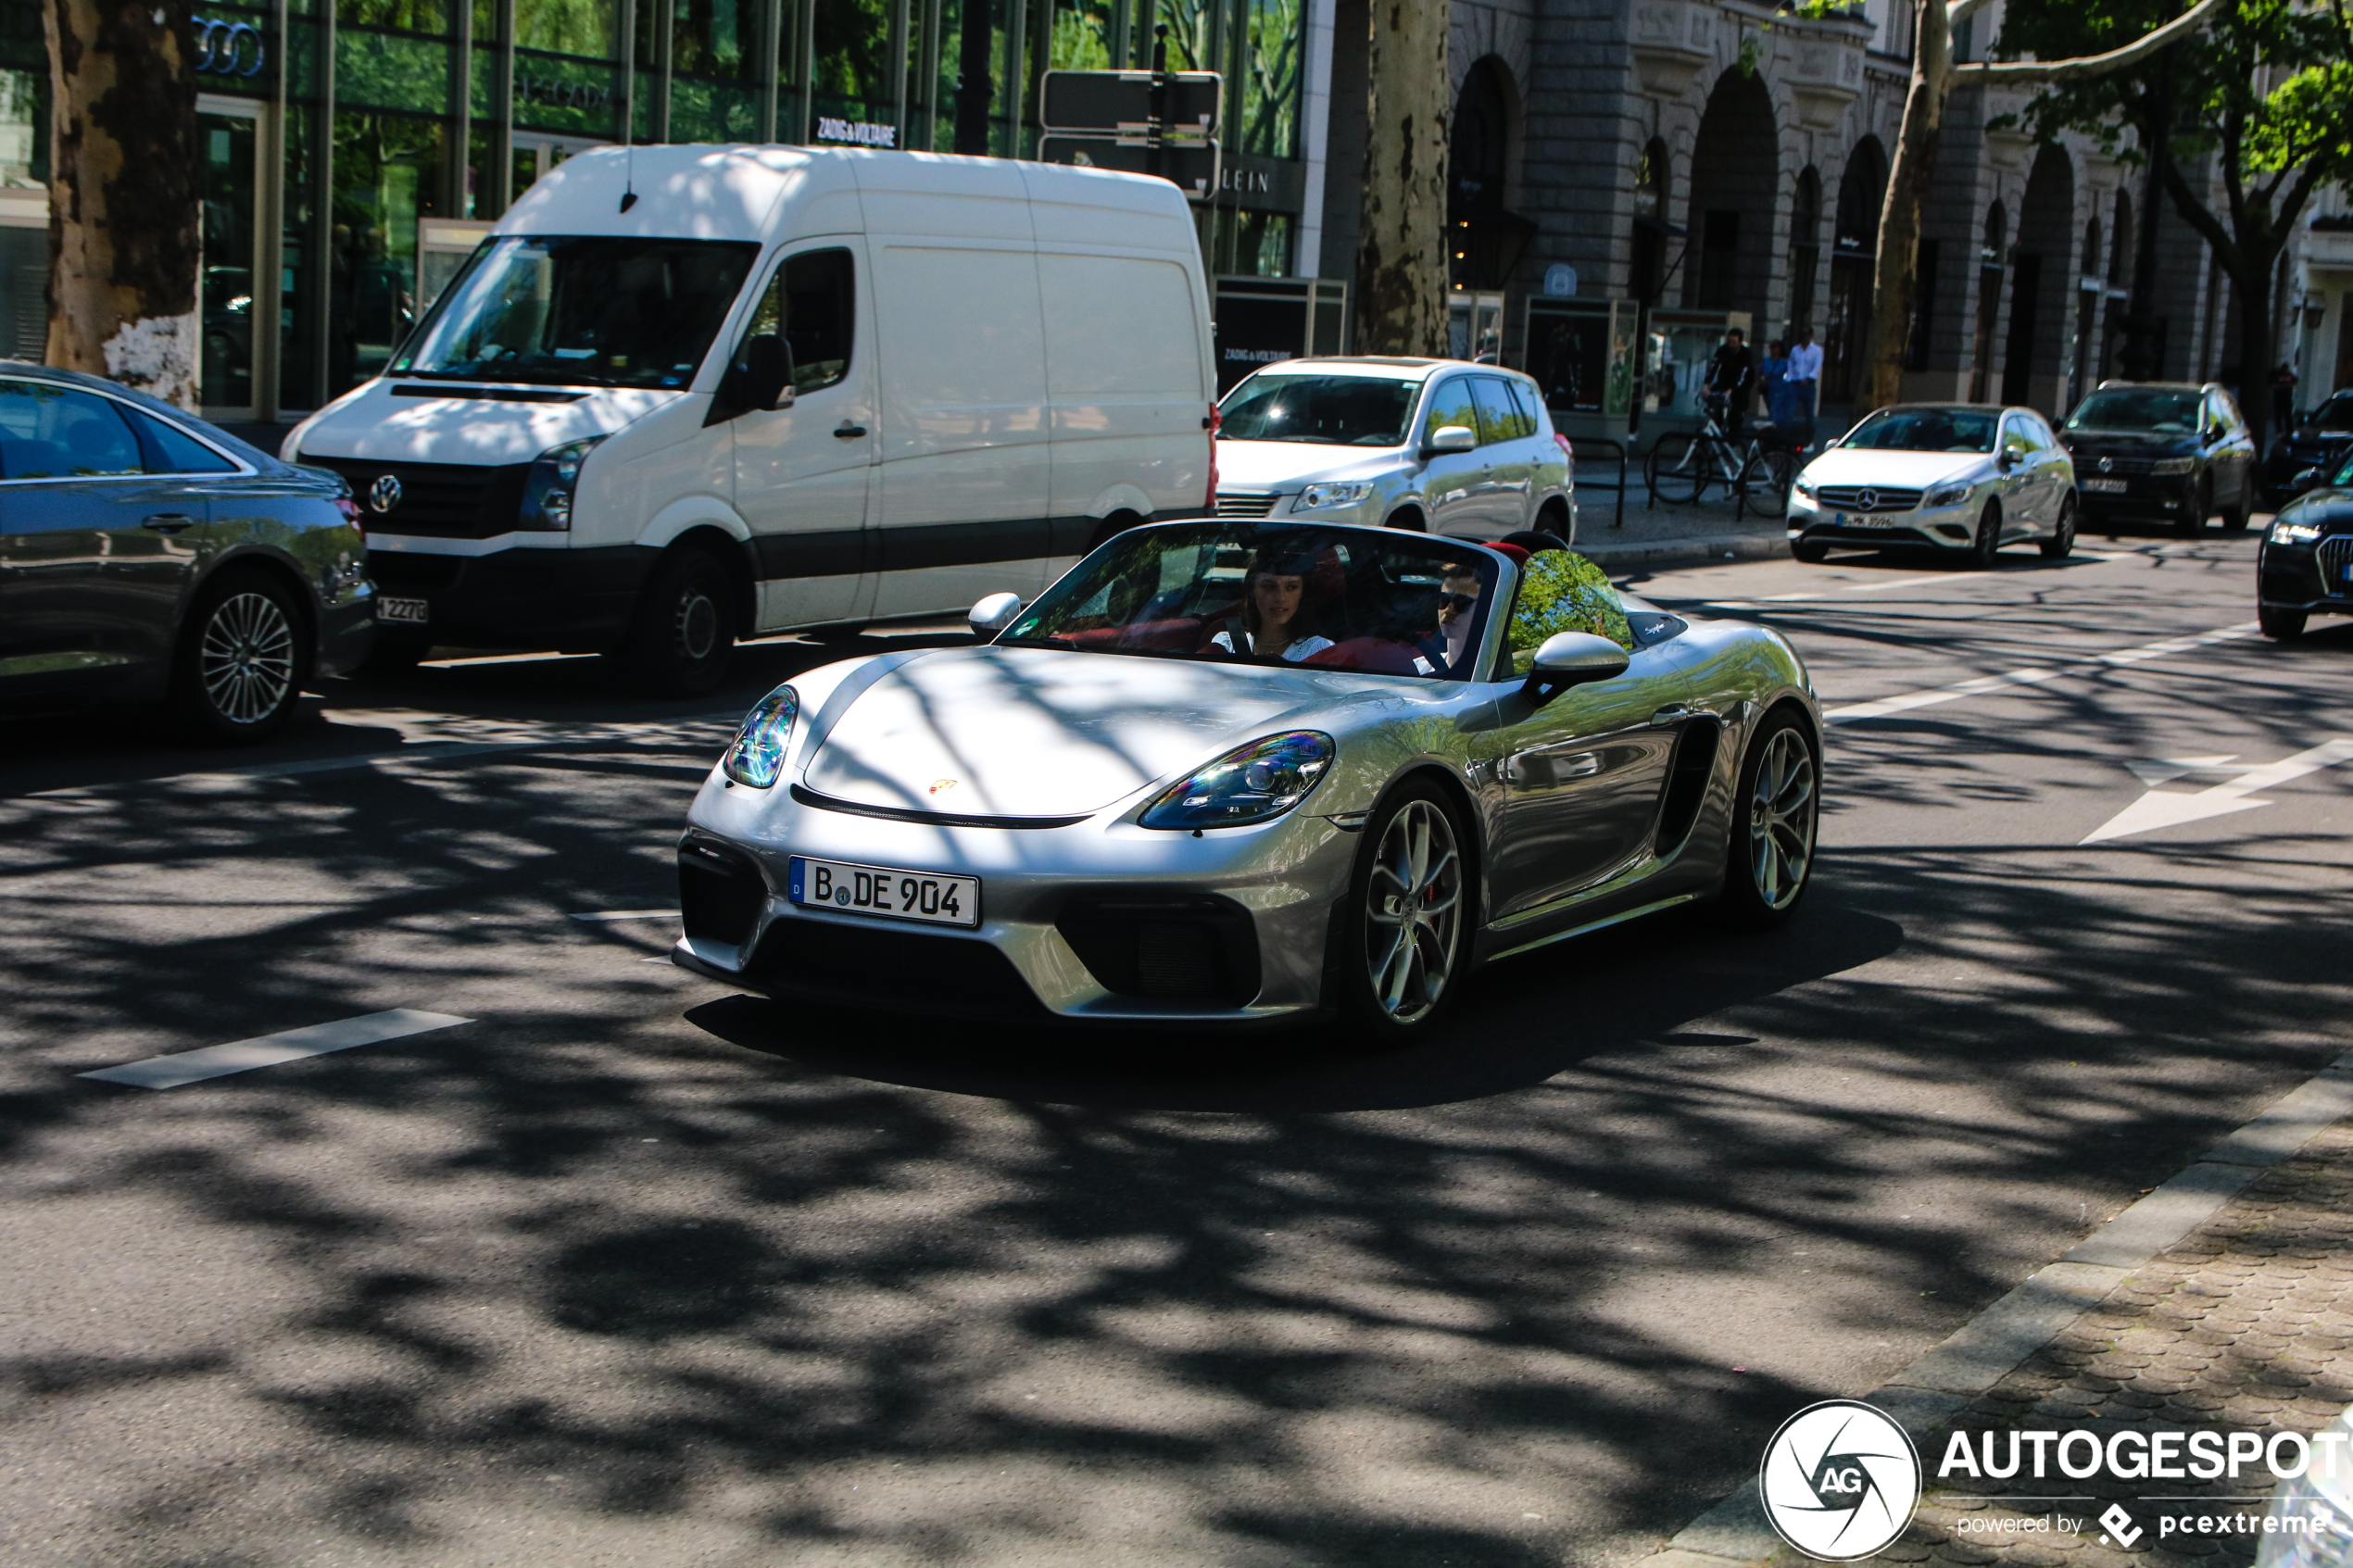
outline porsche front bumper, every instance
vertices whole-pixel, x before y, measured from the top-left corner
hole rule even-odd
[[[1359,840],[1347,825],[1302,809],[1265,824],[1193,834],[1142,829],[1111,812],[1056,828],[969,826],[880,818],[831,809],[782,783],[773,792],[726,787],[715,777],[699,797],[680,847],[684,933],[672,956],[684,968],[774,996],[956,1016],[1177,1022],[1277,1021],[1318,1009],[1332,909],[1347,886]],[[793,856],[979,879],[979,924],[971,930],[792,904],[786,897]]]

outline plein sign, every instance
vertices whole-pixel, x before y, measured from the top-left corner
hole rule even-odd
[[[1164,73],[1158,77],[1163,95],[1158,117],[1153,114],[1154,72],[1051,70],[1043,74],[1040,90],[1040,121],[1050,132],[1105,135],[1143,135],[1157,124],[1164,137],[1199,142],[1215,137],[1218,132],[1222,78],[1214,72]]]
[[[1130,173],[1155,174],[1176,184],[1192,201],[1209,201],[1219,190],[1219,148],[1216,143],[1168,143],[1153,148],[1143,137],[1113,139],[1049,134],[1040,138],[1038,160],[1047,163],[1099,168]]]

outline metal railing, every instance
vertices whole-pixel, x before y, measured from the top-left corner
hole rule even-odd
[[[1573,462],[1572,470],[1579,495],[1589,488],[1615,492],[1615,519],[1610,526],[1614,529],[1623,528],[1629,457],[1628,448],[1619,442],[1600,438],[1580,438],[1572,441]],[[1616,483],[1607,485],[1588,482],[1578,470],[1581,469],[1590,451],[1596,447],[1605,449],[1605,455],[1617,463]]]

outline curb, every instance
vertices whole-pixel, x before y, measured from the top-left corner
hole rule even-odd
[[[1743,561],[1789,558],[1786,537],[1779,533],[1771,534],[1746,533],[1677,537],[1646,542],[1586,544],[1582,539],[1571,547],[1608,571],[1630,569],[1721,563],[1728,558]]]
[[[2316,1073],[1975,1317],[1863,1399],[1887,1411],[1919,1441],[2056,1337],[2156,1255],[2185,1237],[2270,1168],[2288,1160],[2319,1134],[2353,1113],[2353,1053],[2347,1053]],[[1638,1560],[1636,1568],[1745,1568],[1788,1550],[1764,1514],[1754,1477],[1678,1533],[1664,1549]]]

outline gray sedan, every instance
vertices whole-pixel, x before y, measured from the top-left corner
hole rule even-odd
[[[1028,607],[1003,594],[974,608],[986,646],[887,654],[821,668],[769,694],[699,791],[679,849],[685,932],[673,955],[682,967],[774,995],[950,1012],[1078,1020],[1242,1022],[1337,1012],[1377,1039],[1422,1033],[1477,964],[1684,903],[1713,899],[1739,922],[1771,925],[1795,908],[1812,871],[1821,763],[1818,714],[1802,661],[1772,630],[1668,615],[1617,597],[1589,562],[1374,529],[1224,521],[1138,528],[1103,545]]]
[[[0,711],[58,710],[99,701],[166,698],[197,738],[232,742],[261,739],[284,724],[312,674],[345,671],[367,655],[374,611],[358,513],[340,478],[284,464],[157,400],[79,373],[0,360]]]

